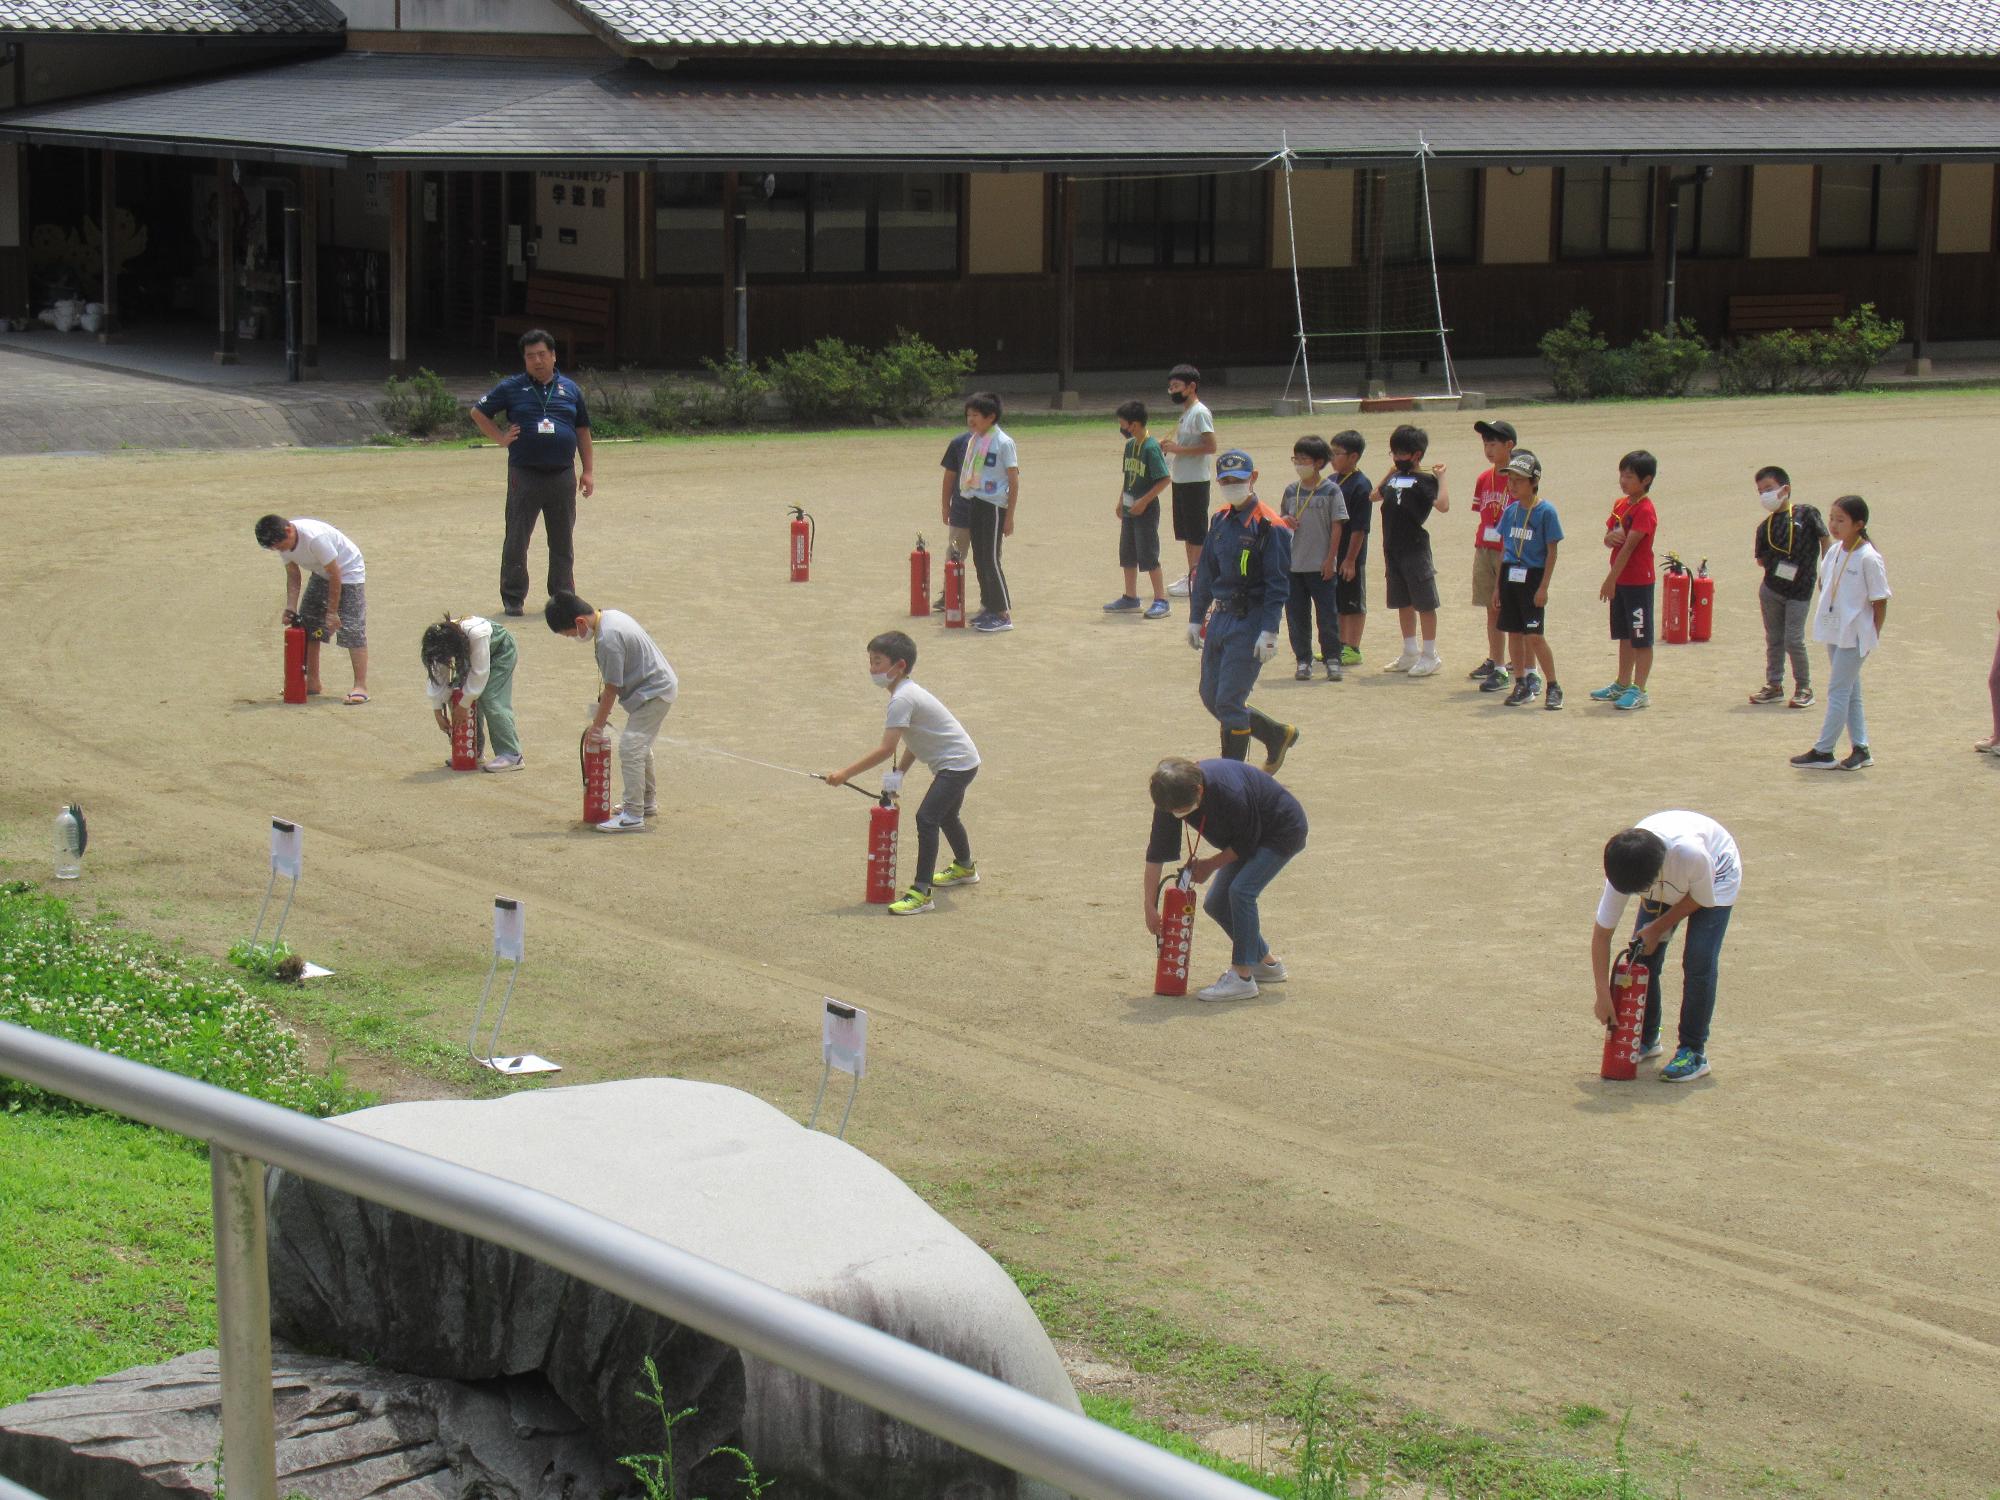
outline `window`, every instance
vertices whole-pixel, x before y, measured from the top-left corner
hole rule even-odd
[[[1245,172],[1232,174],[1078,179],[1076,187],[1075,264],[1087,268],[1153,268],[1179,266],[1241,267],[1262,265],[1265,250],[1266,182],[1264,174]]]
[[[744,177],[747,268],[753,275],[833,277],[882,273],[905,275],[955,274],[958,270],[959,178],[952,174],[792,174],[778,174],[767,197],[761,175]],[[723,177],[715,173],[661,173],[654,178],[656,229],[655,274],[662,277],[715,277],[724,271]]]
[[[1677,238],[1678,254],[1683,257],[1735,257],[1744,253],[1748,169],[1743,167],[1714,168],[1713,177],[1680,188],[1680,214]]]
[[[1830,164],[1819,168],[1819,204],[1817,246],[1821,252],[1896,253],[1917,248],[1923,199],[1922,168],[1914,166],[1881,166]]]
[[[655,275],[718,277],[723,270],[724,238],[721,173],[660,173],[654,177],[655,231]]]
[[[1421,175],[1416,167],[1384,171],[1379,196],[1383,214],[1383,259],[1386,264],[1426,261],[1433,246],[1438,263],[1473,261],[1476,251],[1479,170],[1431,166]],[[1378,199],[1372,172],[1356,173],[1358,260],[1366,264],[1372,252],[1371,214]],[[1427,239],[1424,190],[1427,179],[1429,195],[1429,234]]]
[[[1562,175],[1560,247],[1564,258],[1597,258],[1644,255],[1650,250],[1652,193],[1650,168],[1564,168]]]

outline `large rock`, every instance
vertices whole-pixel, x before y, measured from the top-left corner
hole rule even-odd
[[[878,1163],[827,1134],[811,1132],[753,1096],[715,1085],[651,1078],[529,1093],[489,1102],[454,1101],[396,1104],[341,1117],[341,1126],[525,1184],[974,1368],[1073,1411],[1080,1406],[1050,1342],[1008,1275]],[[633,1396],[648,1354],[659,1363],[670,1409],[699,1413],[675,1431],[676,1456],[685,1471],[722,1443],[741,1445],[788,1496],[866,1500],[1054,1496],[1008,1471],[518,1255],[282,1174],[270,1196],[274,1328],[290,1341],[367,1357],[415,1373],[474,1380],[538,1372],[616,1455],[660,1450],[660,1419]]]
[[[534,1378],[477,1387],[280,1350],[273,1351],[273,1386],[280,1493],[307,1492],[315,1500],[357,1500],[392,1495],[398,1500],[458,1500],[473,1494],[495,1500],[592,1500],[631,1489],[631,1476],[598,1450],[597,1440]],[[212,1496],[220,1487],[220,1386],[215,1351],[203,1351],[160,1365],[129,1370],[87,1385],[46,1392],[0,1412],[0,1471],[50,1500],[167,1500]]]

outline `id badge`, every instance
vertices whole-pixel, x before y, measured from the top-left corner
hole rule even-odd
[[[557,429],[552,419],[544,417],[537,423],[536,432],[541,435],[553,435]]]
[[[1508,579],[1510,583],[1521,584],[1527,581],[1529,569],[1525,566],[1511,566],[1508,570]]]
[[[1789,582],[1797,578],[1799,569],[1797,564],[1789,561],[1777,564],[1773,570],[1774,576],[1781,580]]]
[[[1498,526],[1489,526],[1484,529],[1483,539],[1490,543],[1499,543],[1502,539]]]

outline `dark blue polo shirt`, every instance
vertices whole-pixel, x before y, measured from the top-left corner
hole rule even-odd
[[[1263,846],[1291,856],[1304,848],[1308,832],[1305,811],[1295,796],[1269,774],[1242,761],[1215,757],[1198,762],[1204,781],[1203,798],[1185,825],[1199,829],[1203,843],[1214,849],[1231,849],[1243,860]],[[1183,848],[1182,822],[1164,809],[1156,808],[1146,856],[1147,863],[1176,863]]]
[[[590,428],[590,420],[583,392],[574,381],[558,372],[547,387],[536,382],[525,371],[502,380],[477,403],[477,408],[501,426],[518,425],[520,434],[508,449],[510,464],[540,470],[566,470],[572,467],[577,447],[577,430]],[[552,434],[537,431],[545,417],[554,427]]]

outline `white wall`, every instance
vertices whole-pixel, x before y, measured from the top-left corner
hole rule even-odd
[[[398,22],[398,0],[333,0],[346,17],[352,31],[466,32],[496,34],[584,34],[588,28],[550,0],[400,0],[400,26]]]
[[[532,220],[540,226],[539,254],[532,266],[542,271],[620,279],[624,274],[623,174],[579,171],[537,174]],[[556,204],[553,191],[559,186],[564,190],[564,203]],[[573,201],[582,188],[583,204]],[[597,206],[597,195],[602,192],[603,206]],[[574,242],[563,243],[567,232]]]

